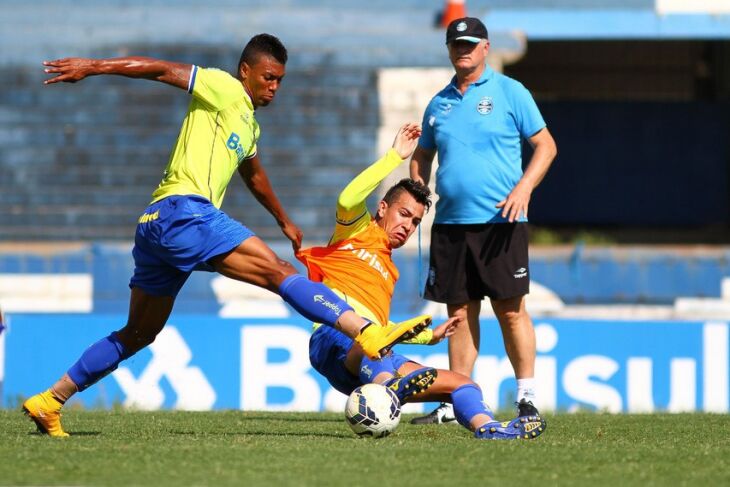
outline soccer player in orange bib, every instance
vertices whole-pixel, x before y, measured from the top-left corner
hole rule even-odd
[[[324,283],[359,314],[375,323],[396,328],[402,325],[389,322],[390,305],[399,272],[392,259],[392,251],[403,246],[416,229],[431,204],[429,188],[411,179],[403,179],[388,190],[378,205],[374,216],[367,210],[366,199],[386,177],[414,152],[421,130],[419,124],[410,123],[403,126],[398,132],[392,147],[385,156],[370,166],[352,180],[338,197],[335,230],[327,246],[299,250],[296,257],[307,266],[310,279]],[[484,404],[481,389],[469,378],[456,372],[425,367],[399,354],[391,352],[380,359],[369,359],[358,343],[334,328],[316,324],[310,342],[310,360],[314,368],[325,377],[334,388],[347,395],[364,383],[380,383],[392,389],[402,402],[440,401],[453,403],[458,421],[480,439],[526,439],[538,437],[544,429],[546,423],[538,416],[516,418],[506,422],[495,421],[493,412]],[[458,323],[454,317],[434,329],[427,328],[419,333],[410,335],[405,343],[435,344],[452,334]],[[430,316],[420,316],[407,321],[430,322]]]

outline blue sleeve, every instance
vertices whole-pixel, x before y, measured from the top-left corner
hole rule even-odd
[[[434,131],[433,127],[435,120],[432,115],[432,111],[433,101],[431,101],[424,112],[422,123],[422,133],[418,143],[420,147],[431,150],[436,149],[436,145]]]
[[[521,135],[525,138],[530,138],[546,126],[545,122],[530,92],[519,82],[515,82],[512,91],[512,107],[517,127]]]

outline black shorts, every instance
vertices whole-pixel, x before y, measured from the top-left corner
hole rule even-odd
[[[486,296],[492,299],[505,299],[526,295],[529,291],[528,232],[526,223],[498,223],[494,224],[434,224],[432,228],[430,251],[430,266],[425,291],[425,299],[450,304],[459,304],[475,300],[481,300]]]

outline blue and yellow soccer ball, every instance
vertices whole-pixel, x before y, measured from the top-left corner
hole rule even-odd
[[[394,392],[385,386],[378,384],[367,384],[355,389],[350,395],[346,403],[345,414],[346,419],[355,434],[362,437],[369,437],[378,438],[387,436],[393,432],[399,424],[401,412],[400,401]]]

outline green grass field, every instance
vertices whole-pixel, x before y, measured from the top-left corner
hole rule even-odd
[[[176,485],[316,486],[403,485],[413,486],[476,485],[611,485],[617,487],[627,485],[730,485],[730,416],[724,415],[691,414],[673,415],[616,415],[588,414],[547,416],[549,430],[537,440],[504,442],[474,440],[465,429],[455,426],[411,426],[406,417],[394,435],[379,440],[355,438],[339,413],[187,412],[68,411],[64,417],[65,428],[75,435],[67,439],[53,439],[37,434],[33,424],[16,411],[0,410],[0,485],[92,485],[99,486]]]

